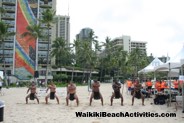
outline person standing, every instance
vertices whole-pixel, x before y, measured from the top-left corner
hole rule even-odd
[[[174,89],[177,90],[178,90],[179,82],[177,79],[175,81],[174,79],[173,86],[174,84]]]
[[[132,90],[132,82],[129,78],[126,83],[127,85],[127,93],[131,92]]]
[[[146,82],[147,89],[150,94],[151,94],[152,84],[151,79],[148,79]]]

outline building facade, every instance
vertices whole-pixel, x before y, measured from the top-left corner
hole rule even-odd
[[[133,51],[135,48],[139,48],[142,52],[143,53],[147,54],[145,53],[147,53],[146,48],[146,46],[147,42],[141,41],[131,41],[131,49],[129,50]]]
[[[70,42],[70,17],[68,16],[63,16],[60,15],[56,16],[57,21],[56,22],[56,37],[61,37],[66,41],[69,46]]]
[[[35,71],[39,71],[41,76],[42,75],[46,74],[45,73],[46,62],[48,41],[39,40],[35,40],[33,39],[29,40],[28,41],[26,37],[21,37],[21,33],[22,34],[27,31],[26,27],[29,25],[38,23],[38,18],[41,18],[41,12],[48,8],[53,8],[51,9],[56,10],[56,0],[1,0],[0,7],[1,7],[6,10],[6,13],[5,13],[1,15],[1,20],[11,25],[10,26],[9,31],[16,32],[16,35],[11,37],[7,37],[5,41],[5,65],[7,72],[7,74],[16,76],[17,78],[21,80],[25,80],[30,79],[30,76],[34,77]],[[52,34],[54,31],[55,26],[54,25],[50,32],[51,41],[55,39],[55,36]],[[3,70],[3,62],[0,62],[0,70]],[[0,56],[2,59],[2,53],[3,51],[1,47],[0,52]],[[47,31],[46,31],[42,33],[46,33],[43,35],[47,35]]]
[[[117,46],[122,46],[124,51],[128,51],[126,52],[129,53],[137,47],[138,48],[144,53],[146,53],[146,46],[147,42],[141,41],[132,41],[130,36],[123,35],[120,37],[118,37],[112,40],[111,42],[114,47]]]
[[[90,28],[84,28],[82,29],[81,29],[80,33],[76,35],[76,39],[80,40],[84,40],[89,39],[90,34],[93,30]]]

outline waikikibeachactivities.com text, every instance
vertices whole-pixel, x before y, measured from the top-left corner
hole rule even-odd
[[[176,117],[176,113],[162,113],[158,114],[160,113],[143,112],[142,113],[138,112],[131,113],[129,112],[123,112],[115,113],[99,112],[84,112],[86,113],[82,112],[75,112],[77,118],[78,117]]]

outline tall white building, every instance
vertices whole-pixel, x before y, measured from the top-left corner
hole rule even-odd
[[[129,36],[123,35],[120,37],[115,38],[111,41],[114,47],[115,46],[122,46],[124,51],[127,51],[129,53],[134,49],[137,47],[138,48],[144,53],[146,53],[146,46],[147,42],[143,41],[131,41],[131,37]]]
[[[61,37],[68,43],[66,44],[70,44],[70,17],[68,16],[63,16],[59,15],[55,17],[57,18],[56,28],[56,37]]]
[[[143,53],[146,53],[146,46],[147,42],[143,41],[131,41],[131,50],[130,48],[131,51],[135,49],[135,48],[139,48]]]

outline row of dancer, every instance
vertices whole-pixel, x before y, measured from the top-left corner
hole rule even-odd
[[[69,100],[73,101],[75,98],[78,106],[79,105],[79,101],[76,93],[76,86],[73,82],[69,82],[71,83],[67,86],[67,91],[66,104],[68,105]],[[46,90],[46,94],[50,89],[50,93],[45,97],[45,101],[47,105],[48,103],[48,98],[50,98],[52,100],[56,98],[57,103],[59,104],[59,98],[56,93],[56,86],[52,81],[51,83]],[[29,93],[26,97],[26,104],[28,104],[28,99],[32,100],[36,99],[38,104],[39,104],[39,100],[37,95],[36,86],[34,82],[32,82],[30,87],[28,88],[27,93]],[[30,90],[30,94],[29,92]]]
[[[93,99],[97,100],[100,99],[101,101],[102,107],[104,103],[103,98],[103,97],[100,91],[100,82],[95,80],[92,84],[92,92],[90,96],[89,104],[91,107],[92,101]],[[67,107],[69,103],[69,99],[71,101],[76,100],[77,106],[79,105],[79,99],[76,92],[76,85],[72,82],[70,82],[67,86],[67,90],[66,103]],[[123,96],[121,92],[121,83],[120,83],[116,80],[114,80],[112,85],[113,91],[112,95],[110,99],[110,104],[112,107],[113,103],[113,99],[121,99],[121,104],[123,107]],[[51,83],[48,87],[46,91],[46,94],[49,89],[50,91],[50,93],[45,97],[45,101],[47,105],[48,103],[48,98],[52,99],[56,98],[58,105],[59,103],[59,99],[57,95],[56,94],[56,86],[52,81]],[[136,85],[135,83],[134,92],[132,96],[132,105],[134,105],[134,98],[138,96],[141,96],[142,98],[142,105],[144,105],[144,96],[141,91],[142,86],[138,81]],[[28,98],[32,99],[36,98],[38,103],[39,103],[39,100],[36,94],[36,86],[34,82],[33,82],[31,86],[28,88],[27,93],[30,91],[30,95],[29,93],[26,97],[26,103],[28,103]]]

